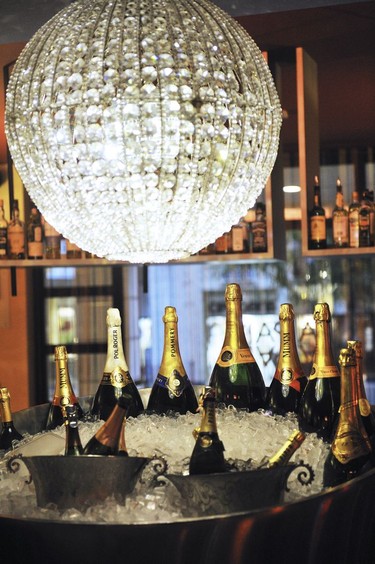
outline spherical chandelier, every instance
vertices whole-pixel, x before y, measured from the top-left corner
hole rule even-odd
[[[252,206],[265,185],[276,158],[281,121],[281,109],[271,74],[258,47],[238,23],[216,6],[205,0],[78,0],[62,10],[36,33],[23,50],[14,67],[7,91],[6,112],[6,133],[12,158],[30,196],[49,223],[78,246],[101,257],[138,263],[163,262],[196,253],[230,228]]]

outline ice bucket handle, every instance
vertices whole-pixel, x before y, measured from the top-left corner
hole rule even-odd
[[[7,470],[11,473],[15,474],[19,471],[21,466],[20,465],[19,460],[23,462],[27,468],[27,466],[25,462],[24,463],[22,452],[11,457],[9,457],[6,463]],[[29,471],[29,476],[25,481],[26,484],[31,484],[32,482],[32,477],[30,472]]]
[[[290,487],[288,487],[288,482],[291,476],[297,472],[297,479],[299,483],[303,486],[307,486],[311,484],[315,477],[315,473],[313,469],[310,464],[306,463],[301,460],[299,462],[292,466],[290,473],[289,473],[285,487],[285,491],[288,492],[290,491]]]
[[[168,464],[166,460],[161,456],[155,456],[151,458],[144,468],[138,482],[145,484],[150,487],[165,485],[164,477],[168,468]]]

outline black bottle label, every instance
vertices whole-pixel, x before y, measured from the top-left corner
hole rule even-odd
[[[178,371],[179,370],[174,369],[169,377],[158,374],[156,380],[157,385],[163,388],[167,388],[171,394],[172,394],[176,397],[180,397],[190,381],[186,375],[182,376]]]

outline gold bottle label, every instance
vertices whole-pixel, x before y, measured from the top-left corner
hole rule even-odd
[[[62,362],[58,360],[57,363],[57,389],[55,392],[52,402],[53,405],[63,407],[69,404],[74,404],[79,402],[73,391],[71,385],[67,366],[64,361]]]
[[[360,398],[358,401],[360,413],[362,417],[367,417],[369,416],[371,412],[371,408],[370,404],[368,400],[364,398]]]
[[[359,432],[357,428],[350,425],[350,423],[341,423],[338,431],[332,444],[332,452],[336,459],[342,464],[346,464],[355,459],[368,454],[369,452],[369,446],[364,439],[363,435]]]
[[[164,330],[164,343],[162,360],[156,382],[159,386],[167,388],[170,393],[176,397],[181,396],[189,381],[184,367],[182,361],[179,348],[177,323],[178,319],[175,307],[167,306],[163,317],[163,321],[165,325]]]
[[[120,366],[116,366],[111,372],[104,372],[102,377],[101,384],[106,385],[110,385],[116,388],[120,389],[127,386],[132,381],[129,372],[125,371]]]
[[[234,351],[230,346],[226,346],[222,348],[219,358],[218,357],[217,364],[222,367],[228,367],[237,364],[255,363],[255,360],[251,352],[248,348],[235,349]]]
[[[339,372],[337,367],[333,365],[334,366],[320,366],[315,363],[313,363],[310,374],[309,379],[309,380],[313,380],[319,378],[324,378],[339,377]]]
[[[276,369],[274,377],[277,380],[283,385],[291,387],[295,389],[296,391],[300,392],[301,387],[300,384],[300,378],[304,375],[294,370],[290,367],[284,367],[281,369]]]

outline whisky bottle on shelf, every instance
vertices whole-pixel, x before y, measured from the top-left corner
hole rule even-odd
[[[83,448],[82,446],[78,428],[78,417],[77,406],[70,404],[62,407],[62,411],[65,425],[65,450],[64,454],[67,456],[78,456],[83,454]]]
[[[123,349],[122,334],[122,322],[120,312],[117,308],[108,308],[106,320],[107,328],[107,355],[102,377],[101,381],[94,397],[91,412],[94,415],[103,420],[107,420],[120,397],[124,397],[127,407],[127,417],[135,417],[145,410],[138,390],[130,374]]]
[[[226,254],[230,252],[230,235],[228,232],[224,232],[215,242],[215,253],[218,254]]]
[[[334,361],[332,352],[330,328],[331,316],[329,307],[327,303],[317,303],[314,309],[314,318],[316,326],[316,346],[310,375],[301,399],[298,417],[300,430],[308,432],[314,432],[325,441],[331,441],[335,423],[337,419],[340,402],[340,373]]]
[[[267,252],[267,232],[266,213],[266,209],[265,205],[261,202],[257,202],[255,209],[255,219],[251,225],[252,251],[254,253],[258,253]]]
[[[333,245],[338,248],[343,247],[347,247],[349,243],[349,231],[348,212],[344,206],[344,200],[341,183],[340,179],[337,179],[336,188],[336,201],[332,216]]]
[[[60,246],[61,244],[61,234],[48,222],[42,217],[42,221],[44,229],[45,255],[45,259],[61,259],[61,250]]]
[[[38,260],[43,258],[43,229],[42,227],[41,216],[37,208],[33,205],[31,208],[30,217],[27,226],[27,253],[28,259],[34,260]]]
[[[358,340],[347,340],[347,347],[351,348],[355,351],[357,384],[359,409],[364,427],[370,439],[371,444],[375,446],[375,415],[372,410],[369,402],[367,398],[364,384],[363,371],[363,351],[362,342]]]
[[[120,396],[109,417],[92,438],[88,442],[84,448],[83,455],[102,455],[107,456],[114,455],[118,455],[121,434],[123,431],[123,422],[126,415],[128,404],[124,396]]]
[[[374,195],[374,191],[370,189],[367,193],[370,207],[370,232],[371,246],[375,245],[375,208]]]
[[[309,244],[308,242],[309,249],[325,249],[327,246],[327,239],[326,216],[325,211],[321,204],[321,197],[320,186],[318,176],[315,176],[314,181],[314,203],[312,208],[309,212]]]
[[[215,393],[213,389],[209,387],[205,387],[201,395],[200,401],[202,413],[200,427],[193,433],[196,440],[194,448],[190,459],[189,470],[189,474],[205,474],[226,472],[226,465],[224,455],[224,446],[222,442],[219,438],[216,421],[215,406]]]
[[[224,342],[218,358],[211,375],[209,385],[214,388],[217,402],[252,411],[264,407],[266,390],[263,378],[259,368],[251,352],[245,336],[242,317],[242,293],[239,284],[227,284],[225,293],[226,315],[226,328]]]
[[[304,441],[306,437],[304,433],[298,430],[294,430],[282,447],[276,453],[276,454],[269,458],[267,466],[270,468],[281,466],[285,466],[290,460],[293,455],[300,447]]]
[[[24,223],[20,218],[20,214],[18,204],[18,200],[14,200],[12,208],[11,219],[8,226],[8,259],[25,259],[25,227]]]
[[[354,248],[359,248],[359,208],[360,210],[359,196],[357,191],[352,191],[352,200],[349,207],[349,247]]]
[[[55,346],[55,356],[56,376],[55,391],[49,410],[47,418],[46,429],[50,430],[56,427],[64,424],[64,419],[62,411],[62,408],[68,405],[74,405],[77,409],[77,414],[79,419],[83,417],[83,412],[78,400],[73,390],[69,374],[67,350],[65,346]]]
[[[183,414],[189,411],[195,413],[198,406],[197,399],[192,385],[186,373],[182,360],[179,347],[178,330],[178,316],[174,307],[167,306],[163,317],[164,327],[164,343],[161,364],[156,378],[151,391],[147,407],[148,412],[165,413],[171,411]]]
[[[13,442],[22,440],[23,436],[18,432],[14,425],[13,420],[11,409],[10,400],[10,395],[8,389],[5,387],[0,387],[0,419],[2,422],[2,426],[0,434],[0,450],[8,450],[13,448]]]
[[[231,243],[230,248],[232,253],[243,253],[245,249],[244,246],[244,240],[243,227],[241,223],[240,222],[237,224],[232,226],[230,233],[231,241]]]
[[[339,362],[341,369],[341,398],[338,424],[332,442],[331,447],[324,465],[323,484],[326,487],[336,486],[353,478],[371,466],[371,445],[363,424],[360,413],[357,383],[355,350],[351,348],[343,348],[340,352]]]
[[[81,259],[82,257],[82,250],[74,243],[73,243],[67,239],[66,240],[66,258],[69,259]]]
[[[8,258],[7,254],[8,240],[7,234],[8,230],[8,221],[5,219],[4,204],[2,199],[0,199],[0,260],[4,260]]]
[[[280,329],[280,351],[275,373],[268,391],[267,400],[267,406],[274,412],[280,414],[285,414],[288,412],[298,413],[300,401],[303,392],[307,382],[299,359],[296,342],[294,325],[295,321],[295,316],[292,304],[282,304],[279,311]]]
[[[359,247],[369,247],[371,244],[371,227],[370,229],[371,219],[370,215],[371,213],[371,205],[368,199],[368,195],[367,191],[364,191],[363,194],[359,209]]]

